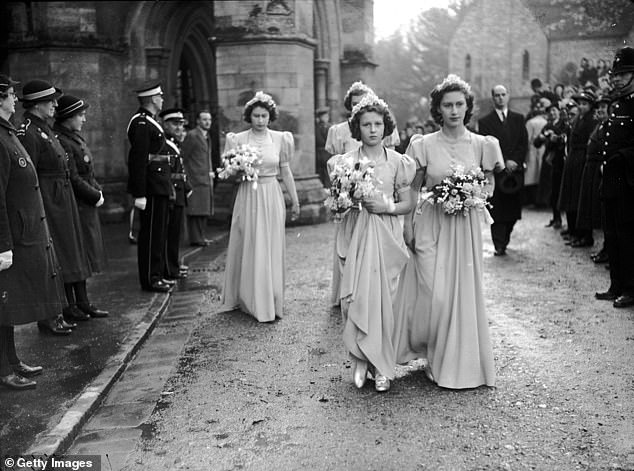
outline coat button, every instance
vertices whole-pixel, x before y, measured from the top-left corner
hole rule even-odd
[[[52,274],[52,278],[55,278],[57,276],[57,272],[54,271]]]

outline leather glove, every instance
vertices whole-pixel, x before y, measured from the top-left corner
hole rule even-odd
[[[145,197],[141,197],[139,198],[135,198],[134,202],[134,206],[140,210],[145,210],[147,203],[147,198]]]
[[[0,253],[0,271],[6,270],[12,266],[13,259],[13,255],[12,250],[10,250]]]

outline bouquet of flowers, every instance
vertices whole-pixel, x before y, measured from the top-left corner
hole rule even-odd
[[[217,170],[217,176],[221,179],[227,179],[234,177],[241,181],[251,181],[253,185],[253,189],[256,189],[260,166],[262,162],[261,154],[257,148],[244,144],[226,151],[221,157],[221,166]]]
[[[491,189],[489,183],[480,167],[474,167],[467,171],[462,165],[452,166],[453,174],[445,178],[441,182],[430,189],[422,188],[419,197],[417,208],[417,213],[421,213],[421,206],[424,201],[428,201],[434,204],[440,204],[446,214],[453,215],[461,214],[467,216],[472,208],[482,211],[491,206],[486,199],[491,196]]]
[[[378,182],[375,177],[374,172],[374,162],[364,157],[355,163],[353,157],[346,157],[338,160],[330,174],[331,184],[329,195],[323,204],[335,215],[335,222],[340,222],[345,214],[352,208],[356,207],[361,211],[361,203],[364,198],[372,196],[376,193],[376,185]]]

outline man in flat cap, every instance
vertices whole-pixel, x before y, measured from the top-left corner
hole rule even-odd
[[[603,174],[600,192],[605,212],[605,237],[610,267],[610,286],[607,291],[595,293],[597,299],[613,301],[614,307],[621,308],[634,305],[634,88],[634,47],[624,47],[616,51],[612,69],[613,101],[610,110],[609,116],[605,124],[606,132],[602,150],[603,162]]]
[[[165,248],[167,229],[169,200],[173,193],[170,165],[170,156],[163,152],[165,145],[165,134],[163,128],[155,119],[156,114],[161,111],[164,99],[160,84],[151,84],[135,91],[140,105],[128,124],[127,133],[130,144],[128,159],[128,191],[134,199],[134,206],[140,213],[140,225],[138,239],[138,267],[140,283],[142,290],[164,292],[169,291],[173,284],[163,278],[165,262]]]
[[[187,200],[193,190],[185,172],[181,153],[179,136],[183,134],[185,121],[183,111],[177,108],[171,108],[163,111],[159,114],[166,136],[166,142],[165,153],[170,155],[171,178],[176,198],[169,204],[169,211],[166,246],[166,267],[164,275],[167,280],[174,280],[186,277],[188,268],[179,264],[179,255],[180,237],[183,221],[184,209],[187,205]]]

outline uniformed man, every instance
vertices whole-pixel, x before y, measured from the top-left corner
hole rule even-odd
[[[170,291],[172,284],[163,279],[169,202],[174,193],[172,185],[169,156],[164,153],[165,137],[163,128],[155,119],[156,114],[161,111],[164,99],[160,84],[154,84],[135,91],[141,106],[132,117],[128,125],[127,134],[131,145],[128,157],[128,191],[134,199],[134,207],[140,212],[140,226],[138,238],[138,267],[140,284],[143,290],[163,292]]]
[[[613,98],[608,119],[605,125],[606,129],[602,152],[603,158],[603,172],[600,192],[605,212],[605,239],[607,246],[610,269],[610,286],[607,291],[595,293],[596,298],[613,301],[614,307],[620,308],[634,305],[634,84],[634,47],[624,47],[616,51],[612,69]]]
[[[169,210],[166,247],[166,264],[165,277],[168,281],[186,277],[188,268],[179,264],[179,256],[180,236],[183,223],[183,215],[184,209],[187,205],[187,199],[192,191],[192,187],[187,179],[181,154],[179,137],[183,134],[185,119],[182,109],[172,108],[163,111],[159,114],[166,136],[166,142],[165,153],[170,155],[171,178],[175,194],[175,200],[169,204]]]

